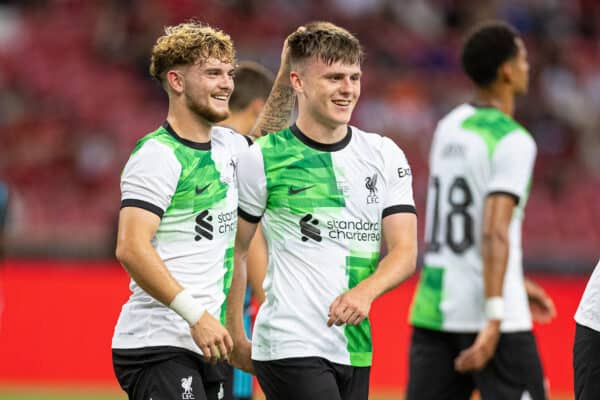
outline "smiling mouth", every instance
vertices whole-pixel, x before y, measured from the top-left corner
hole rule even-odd
[[[351,105],[352,103],[352,101],[350,100],[332,100],[332,102],[338,106],[346,107]]]
[[[214,95],[210,97],[220,101],[227,101],[229,97],[229,95]]]

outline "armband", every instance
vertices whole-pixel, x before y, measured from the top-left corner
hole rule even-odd
[[[502,297],[497,296],[495,297],[491,297],[486,299],[485,304],[485,314],[488,320],[502,320],[504,317],[504,301]]]
[[[197,322],[205,311],[205,309],[201,301],[193,297],[189,289],[184,289],[178,293],[169,305],[169,307],[178,314],[192,326]]]

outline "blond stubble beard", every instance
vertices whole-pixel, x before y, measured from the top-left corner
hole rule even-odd
[[[215,124],[220,122],[226,119],[230,115],[229,111],[219,112],[208,106],[200,104],[197,102],[190,96],[186,92],[185,96],[186,100],[186,106],[193,112],[197,115],[211,123]]]

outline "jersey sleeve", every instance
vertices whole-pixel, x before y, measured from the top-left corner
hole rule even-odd
[[[263,215],[266,205],[267,196],[266,185],[266,178],[264,170],[262,153],[259,145],[255,144],[239,156],[237,178],[238,176],[239,204],[238,213],[240,217],[249,222],[254,223],[258,223]]]
[[[121,207],[137,207],[145,209],[161,217],[168,207],[175,192],[181,171],[181,166],[171,149],[155,140],[150,139],[137,151],[131,155],[123,171],[121,178]]]
[[[384,138],[382,147],[384,156],[386,178],[387,182],[382,214],[382,218],[392,214],[406,212],[416,213],[412,187],[412,176],[411,169],[403,152],[393,141],[388,138]]]
[[[487,189],[487,195],[499,193],[514,196],[518,203],[521,198],[526,195],[532,174],[536,153],[536,146],[534,140],[530,135],[519,130],[508,135],[499,142],[493,154],[492,162],[491,179]]]

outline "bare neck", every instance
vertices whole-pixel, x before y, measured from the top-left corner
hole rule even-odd
[[[296,124],[303,133],[305,135],[316,142],[324,144],[332,144],[341,141],[346,135],[348,131],[348,124],[343,124],[335,126],[331,126],[316,120],[301,113],[299,113]]]
[[[190,141],[201,143],[207,142],[211,140],[211,136],[210,131],[213,125],[212,123],[193,112],[186,106],[178,102],[169,101],[169,110],[167,116],[167,121],[179,136]]]
[[[475,105],[482,106],[488,106],[493,107],[512,117],[514,115],[515,101],[515,97],[513,92],[509,88],[502,85],[491,85],[490,87],[484,88],[476,88],[473,101]]]

